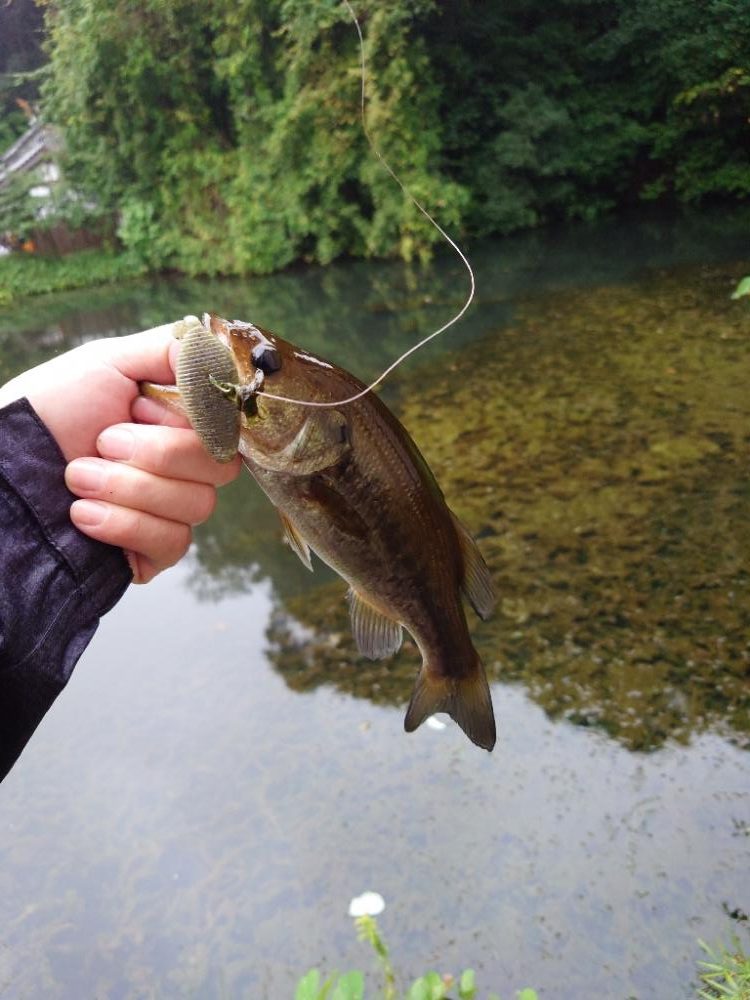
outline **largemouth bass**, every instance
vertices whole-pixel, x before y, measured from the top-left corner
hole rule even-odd
[[[245,465],[277,509],[288,543],[309,569],[312,550],[349,584],[348,600],[355,643],[362,654],[373,659],[388,657],[400,649],[403,627],[412,635],[422,655],[422,664],[405,717],[405,729],[412,732],[432,713],[447,712],[476,745],[491,751],[497,739],[492,704],[484,668],[471,640],[461,599],[464,595],[483,619],[493,609],[494,597],[490,574],[471,536],[448,506],[434,476],[410,436],[381,400],[372,392],[339,407],[313,408],[267,398],[263,392],[311,402],[331,403],[351,397],[366,387],[350,373],[252,324],[208,316],[185,321],[176,388],[143,386],[144,394],[180,403],[211,455],[228,461],[239,449]]]

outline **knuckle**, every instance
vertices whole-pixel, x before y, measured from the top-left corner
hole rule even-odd
[[[151,433],[147,451],[148,455],[147,467],[151,470],[157,472],[161,472],[167,468],[170,451],[171,450],[168,442],[167,437],[164,433]]]
[[[142,570],[144,563],[153,570],[152,575],[177,563],[186,553],[191,543],[192,533],[190,526],[179,522],[144,515],[139,526],[137,519],[134,523],[135,527],[130,546],[139,553]]]
[[[169,548],[166,557],[165,565],[170,566],[175,564],[185,555],[189,548],[192,541],[192,528],[188,525],[175,523]]]
[[[191,524],[199,524],[207,520],[214,513],[217,498],[215,489],[210,486],[205,486],[196,492],[195,502],[196,508]]]

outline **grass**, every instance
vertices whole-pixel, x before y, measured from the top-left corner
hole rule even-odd
[[[467,969],[457,976],[430,971],[416,979],[404,994],[397,988],[397,977],[391,961],[388,947],[373,916],[356,917],[355,923],[359,940],[368,943],[376,955],[381,970],[382,982],[378,992],[370,992],[366,996],[380,1000],[481,1000],[473,970]],[[700,982],[696,995],[697,1000],[750,1000],[750,957],[745,953],[739,940],[735,936],[730,949],[722,946],[715,950],[704,942],[698,942],[708,958],[698,961]],[[358,969],[324,977],[318,969],[312,969],[298,981],[294,1000],[366,1000],[364,973]],[[516,1000],[538,1000],[538,992],[528,987],[515,993]],[[485,1000],[501,1000],[496,993],[488,993]]]
[[[120,282],[141,276],[146,273],[146,266],[130,254],[105,248],[84,250],[61,257],[46,257],[21,253],[15,253],[0,258],[0,306],[7,306],[25,297],[108,283]]]
[[[701,969],[700,980],[702,987],[697,994],[700,1000],[750,1000],[750,957],[744,952],[739,940],[735,937],[732,942],[731,950],[721,945],[716,951],[703,942],[699,942],[708,958],[697,963]]]
[[[369,944],[378,959],[383,980],[381,992],[368,994],[373,998],[377,995],[380,1000],[480,1000],[473,970],[467,968],[457,977],[447,974],[441,975],[432,970],[414,981],[405,993],[398,991],[396,974],[391,962],[388,948],[373,917],[366,915],[356,918],[355,923],[359,939]],[[298,981],[294,1000],[365,1000],[365,975],[358,970],[323,977],[318,969],[312,969]],[[539,1000],[534,990],[526,988],[516,993],[517,1000]],[[490,993],[485,1000],[501,1000],[496,994]]]

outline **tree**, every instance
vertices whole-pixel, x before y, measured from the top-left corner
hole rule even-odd
[[[122,240],[153,267],[172,266],[194,273],[268,272],[299,260],[325,263],[343,254],[425,256],[438,236],[381,166],[367,144],[359,123],[359,59],[356,34],[341,0],[45,0],[50,66],[44,93],[46,114],[61,125],[67,138],[69,177],[105,209],[119,212]],[[572,0],[546,6],[530,0],[478,5],[470,0],[358,0],[368,64],[368,124],[377,144],[409,189],[451,229],[490,234],[562,219],[591,218],[645,199],[696,201],[708,197],[745,198],[750,190],[750,165],[747,160],[750,77],[750,6],[743,0]]]

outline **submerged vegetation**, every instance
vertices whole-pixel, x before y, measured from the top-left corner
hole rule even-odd
[[[44,0],[47,62],[41,92],[42,113],[64,133],[66,182],[104,216],[117,218],[122,243],[151,271],[170,266],[191,273],[230,274],[274,271],[296,261],[328,262],[341,255],[424,257],[438,237],[370,152],[359,123],[359,59],[355,29],[341,0]],[[747,111],[750,88],[750,10],[742,0],[571,1],[551,6],[528,0],[478,6],[465,0],[384,0],[374,5],[355,5],[362,19],[368,65],[368,125],[378,145],[413,193],[450,229],[484,236],[565,219],[588,219],[643,201],[695,203],[708,198],[746,199],[750,192]]]
[[[399,737],[401,711],[374,711],[365,699],[402,707],[413,684],[416,656],[375,664],[356,659],[341,589],[283,547],[276,513],[247,477],[224,490],[217,515],[199,531],[192,570],[199,595],[259,584],[239,599],[197,604],[174,573],[172,595],[102,629],[90,696],[69,709],[73,725],[87,705],[113,705],[67,750],[53,732],[36,765],[8,802],[8,857],[2,895],[7,989],[30,995],[81,995],[82,985],[124,995],[292,996],[299,975],[317,965],[319,992],[334,969],[363,971],[331,982],[328,999],[361,981],[367,1000],[382,1000],[384,975],[331,900],[364,882],[403,896],[403,908],[385,921],[400,1000],[418,973],[475,967],[480,1000],[492,989],[506,1000],[526,981],[544,997],[695,995],[703,972],[696,937],[728,943],[745,901],[735,895],[747,870],[746,757],[735,746],[747,744],[747,504],[748,494],[747,300],[729,298],[749,262],[631,272],[643,262],[665,259],[607,229],[594,248],[615,243],[615,253],[553,260],[559,245],[540,235],[473,250],[482,293],[461,335],[439,340],[397,373],[385,392],[430,459],[450,501],[476,532],[499,586],[501,605],[476,634],[504,715],[499,753],[483,761],[446,731]],[[299,271],[248,282],[182,280],[70,293],[0,312],[0,364],[9,374],[89,336],[130,331],[219,303],[232,315],[255,319],[364,375],[396,353],[449,307],[457,269],[451,260],[443,271],[369,264]],[[124,637],[187,601],[175,644],[163,647],[152,629],[146,656],[132,657]],[[39,882],[39,858],[61,838],[45,817],[79,833]],[[422,986],[457,996],[457,985],[424,973]],[[674,234],[659,231],[658,242],[691,258]],[[703,260],[711,241],[693,232],[690,245]],[[277,675],[268,677],[264,631],[270,641]],[[536,707],[570,724],[551,725]],[[73,774],[76,795],[59,780]]]
[[[746,384],[747,312],[744,302],[729,297],[748,265],[688,268],[644,274],[638,283],[554,292],[522,303],[513,321],[456,355],[438,357],[397,381],[396,411],[429,460],[450,504],[475,534],[494,576],[501,602],[493,618],[477,627],[475,640],[491,678],[519,682],[551,716],[600,729],[632,750],[650,750],[712,726],[742,746],[750,745],[748,570],[744,555],[750,547],[746,510],[750,487],[746,462],[750,405]],[[260,498],[250,517],[246,489],[227,495],[225,512],[197,535],[199,563],[228,581],[252,557],[251,574],[279,578],[278,605],[269,632],[272,660],[291,688],[305,691],[326,683],[377,702],[401,705],[407,701],[419,660],[412,645],[383,665],[356,656],[341,583],[323,577],[313,596],[284,583],[307,575],[292,556],[279,552],[280,537],[271,508]]]

